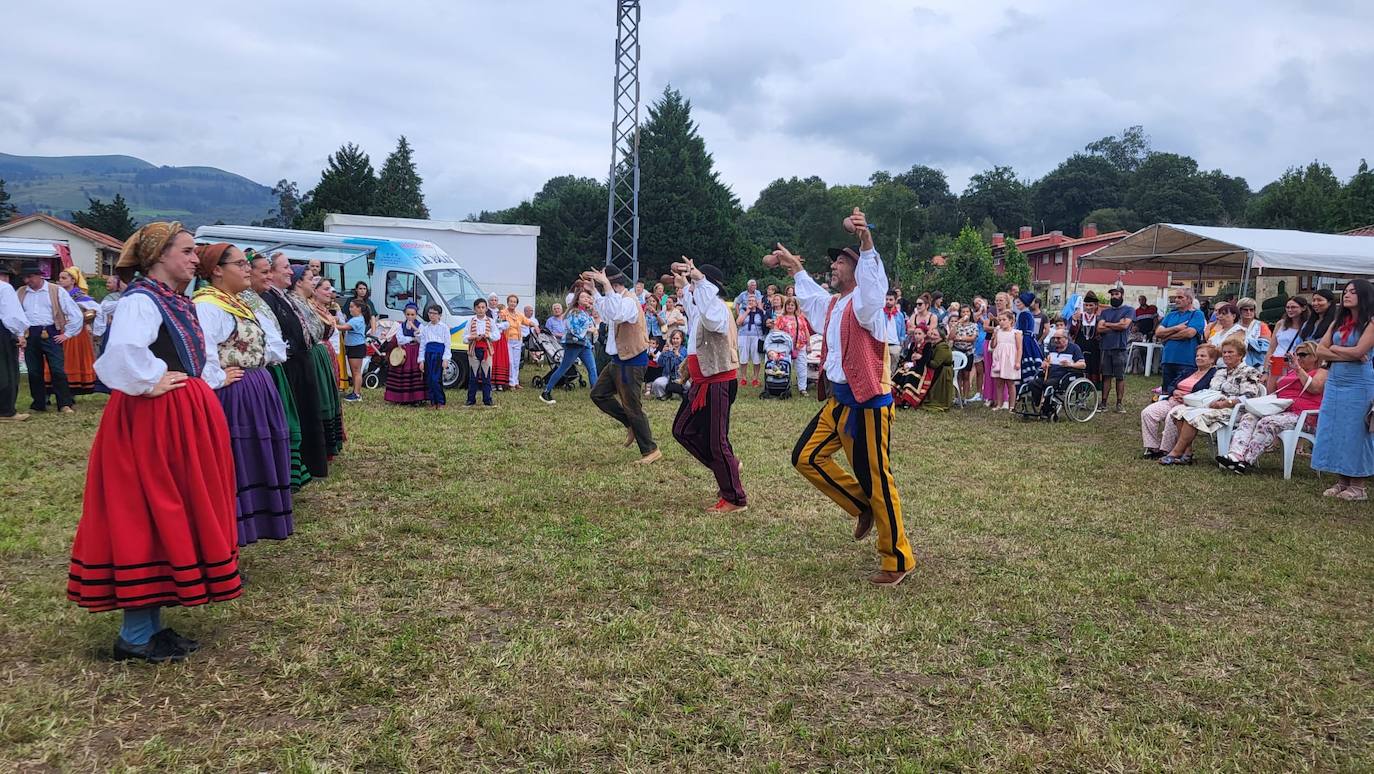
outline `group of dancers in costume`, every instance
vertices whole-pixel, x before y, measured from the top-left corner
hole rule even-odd
[[[293,533],[293,495],[310,480],[328,476],[328,457],[342,444],[342,423],[322,411],[320,398],[325,389],[338,398],[328,354],[318,349],[321,331],[290,291],[305,279],[282,256],[248,255],[226,243],[196,246],[192,234],[178,223],[153,222],[137,230],[125,244],[115,269],[128,284],[118,302],[95,373],[111,391],[90,455],[82,513],[72,550],[67,591],[69,599],[94,612],[121,609],[124,618],[112,651],[116,660],[179,661],[199,648],[199,643],[162,624],[160,608],[230,600],[243,593],[238,564],[240,547],[264,539],[284,539]],[[189,299],[183,291],[198,277],[207,283]]]

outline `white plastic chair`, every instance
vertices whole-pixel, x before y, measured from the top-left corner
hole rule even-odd
[[[1315,434],[1305,431],[1310,416],[1314,417],[1318,414],[1317,410],[1310,409],[1302,411],[1299,415],[1297,424],[1293,427],[1280,433],[1282,443],[1284,474],[1284,479],[1290,479],[1299,440],[1305,439],[1315,446]]]
[[[1238,405],[1232,408],[1231,415],[1226,425],[1216,431],[1213,435],[1216,445],[1216,456],[1225,456],[1229,451],[1231,438],[1241,415],[1245,410],[1243,405]],[[1262,384],[1258,396],[1265,396],[1268,392]]]
[[[967,354],[957,350],[952,350],[953,372],[955,394],[955,406],[963,407],[964,398],[961,390],[959,377],[961,372],[969,367],[969,358]]]

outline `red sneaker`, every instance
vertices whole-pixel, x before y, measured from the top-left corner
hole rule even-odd
[[[748,386],[748,380],[741,377],[740,382],[740,386]]]
[[[755,387],[759,387],[760,385],[760,381],[756,379],[752,381],[752,386]]]

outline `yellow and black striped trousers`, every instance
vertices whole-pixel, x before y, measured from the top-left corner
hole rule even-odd
[[[850,409],[831,397],[804,430],[793,451],[792,465],[818,489],[829,497],[853,518],[868,509],[874,514],[874,525],[883,570],[904,572],[913,569],[915,560],[903,526],[900,498],[892,475],[890,461],[890,431],[894,410],[892,406],[864,409]],[[853,476],[838,464],[833,456],[842,448],[854,471]],[[854,438],[843,431],[851,412],[858,412]]]

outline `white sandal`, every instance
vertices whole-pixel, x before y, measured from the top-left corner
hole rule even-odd
[[[1337,483],[1323,492],[1322,495],[1325,497],[1336,497],[1347,488],[1345,484]]]
[[[1352,487],[1348,486],[1335,496],[1338,499],[1354,502],[1365,501],[1368,499],[1367,490],[1365,487]]]

